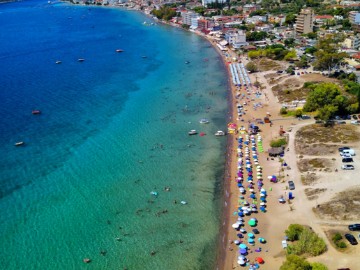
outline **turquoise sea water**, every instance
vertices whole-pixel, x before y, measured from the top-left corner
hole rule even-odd
[[[74,6],[58,3],[49,5],[46,1],[35,0],[0,5],[0,68],[1,72],[0,83],[0,170],[0,255],[1,269],[124,269],[210,269],[214,267],[220,218],[221,183],[224,166],[225,139],[212,136],[215,131],[226,127],[227,103],[227,84],[224,70],[218,55],[208,43],[196,35],[163,25],[145,26],[142,22],[151,20],[140,13],[116,9]],[[191,128],[208,133],[203,137],[186,135]],[[207,125],[200,125],[198,120],[205,117],[212,121]],[[25,147],[14,147],[16,141],[25,141]],[[31,115],[33,109],[41,110],[41,115]],[[83,258],[91,258],[91,264],[83,264]],[[158,192],[158,196],[150,195],[151,190]],[[123,49],[124,53],[116,53],[115,49]],[[181,200],[188,201],[187,205],[180,204]],[[85,58],[84,62],[78,62],[77,58]],[[171,191],[163,190],[167,185]]]

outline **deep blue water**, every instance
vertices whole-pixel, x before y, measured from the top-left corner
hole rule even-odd
[[[3,269],[136,269],[208,269],[214,266],[219,220],[222,173],[224,166],[225,140],[213,137],[215,131],[226,127],[226,77],[219,56],[206,41],[195,35],[163,25],[146,26],[142,22],[152,20],[139,13],[117,9],[77,6],[35,0],[0,5],[0,131],[0,242],[0,261]],[[208,133],[205,137],[190,137],[186,134],[191,128]],[[205,116],[212,122],[202,126],[197,122]],[[15,147],[14,142],[25,141],[24,147]],[[93,259],[89,265],[81,261],[86,257]],[[34,109],[42,110],[40,115],[31,115]],[[173,204],[186,199],[187,205]],[[151,195],[151,190],[158,192],[158,197]],[[123,49],[124,53],[116,53],[115,49]],[[172,187],[169,192],[164,191],[165,186]],[[149,255],[152,250],[157,251],[155,256]],[[106,250],[105,257],[99,253]]]

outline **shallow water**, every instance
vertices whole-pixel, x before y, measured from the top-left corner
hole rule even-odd
[[[36,1],[2,4],[0,16],[1,29],[0,36],[1,102],[0,113],[1,141],[0,170],[0,241],[5,244],[0,247],[0,257],[4,269],[121,269],[125,266],[129,269],[208,269],[214,266],[217,234],[219,229],[219,202],[224,161],[225,139],[212,136],[215,131],[226,127],[226,77],[219,56],[206,41],[190,33],[162,25],[146,26],[141,23],[150,19],[138,13],[116,9],[74,6],[62,4],[48,5],[46,1]],[[191,128],[208,133],[203,137],[186,135]],[[202,125],[197,122],[204,117],[210,119],[210,124]],[[25,147],[13,147],[16,141],[25,141]],[[86,257],[93,259],[89,265],[81,261]],[[41,115],[31,115],[33,109],[41,110]],[[158,196],[150,195],[151,190],[158,192]],[[181,199],[189,203],[185,205],[180,204]],[[78,62],[77,58],[85,58],[84,62]],[[163,189],[167,186],[171,188],[168,192]],[[125,52],[115,53],[120,48]]]

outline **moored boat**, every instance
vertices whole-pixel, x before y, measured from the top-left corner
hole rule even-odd
[[[116,52],[121,53],[119,52],[124,52],[124,50],[120,49],[116,49]]]
[[[32,114],[34,115],[41,114],[41,111],[39,110],[32,110]]]
[[[22,141],[18,142],[17,142],[13,145],[17,146],[21,146],[24,145],[24,142]]]
[[[63,61],[58,60],[54,63],[59,64],[63,63],[61,62]]]
[[[201,124],[208,124],[209,122],[209,120],[205,118],[202,119],[198,122]]]
[[[78,62],[82,62],[86,60],[84,58],[80,58],[79,57]]]
[[[222,136],[226,135],[224,131],[219,130],[219,132],[218,130],[215,134],[215,136]]]
[[[195,135],[199,133],[195,130],[190,130],[188,133],[188,135]]]

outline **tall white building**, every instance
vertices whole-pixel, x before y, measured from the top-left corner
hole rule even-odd
[[[240,30],[230,30],[225,33],[225,40],[231,45],[235,48],[237,49],[241,47],[247,45],[246,39],[246,35],[244,31]]]
[[[209,3],[215,3],[217,1],[219,3],[224,3],[227,1],[225,0],[202,0],[202,4],[205,8]]]
[[[186,12],[182,12],[181,15],[183,23],[183,24],[188,25],[192,25],[192,19],[198,18],[198,14],[194,12],[188,11],[184,11]]]

